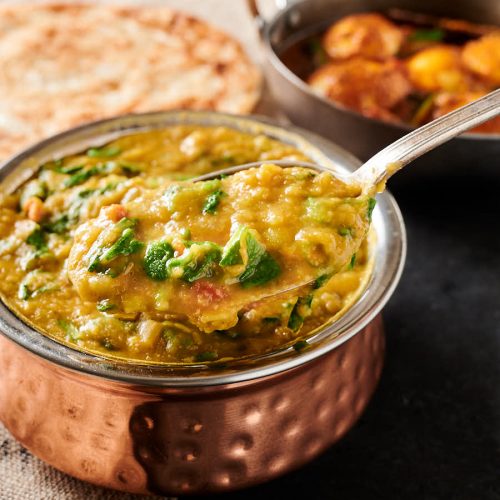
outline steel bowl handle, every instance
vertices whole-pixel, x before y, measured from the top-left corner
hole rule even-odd
[[[274,0],[274,5],[273,12],[269,14],[263,13],[259,5],[259,0],[246,0],[247,2],[248,9],[254,20],[257,26],[259,33],[262,35],[265,27],[270,21],[273,17],[285,10],[293,4],[298,2],[300,0]]]

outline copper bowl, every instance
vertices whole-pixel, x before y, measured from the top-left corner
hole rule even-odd
[[[37,332],[12,313],[4,304],[0,304],[0,420],[15,437],[34,454],[60,470],[78,478],[99,485],[135,493],[179,494],[229,491],[266,481],[304,464],[340,438],[355,422],[366,406],[377,384],[383,364],[384,336],[380,312],[394,290],[401,273],[405,256],[405,230],[398,207],[390,194],[386,193],[379,197],[373,220],[377,235],[374,272],[364,294],[342,318],[319,329],[309,340],[310,348],[300,353],[289,349],[216,368],[199,365],[184,367],[151,366],[115,361],[75,350]],[[266,134],[295,146],[323,165],[348,170],[358,167],[358,160],[334,145],[305,131],[291,127],[281,128],[262,118],[243,118],[215,113],[193,112],[171,112],[120,117],[83,126],[58,135],[31,148],[5,163],[0,169],[1,186],[7,190],[49,158],[78,151],[132,131],[185,123],[228,126],[244,131]]]

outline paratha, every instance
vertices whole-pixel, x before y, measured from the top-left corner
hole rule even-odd
[[[127,7],[80,4],[51,4],[0,5],[0,161],[28,144],[80,123],[124,113],[183,108],[206,109],[236,113],[249,113],[259,98],[261,80],[260,72],[249,59],[237,41],[201,20],[165,7]]]

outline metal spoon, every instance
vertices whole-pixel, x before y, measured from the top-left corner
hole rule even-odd
[[[349,174],[340,173],[326,167],[311,163],[286,160],[271,161],[272,163],[287,168],[300,166],[319,171],[327,171],[343,181],[349,183],[353,183],[361,187],[365,195],[373,195],[384,190],[386,180],[403,167],[422,155],[466,131],[500,114],[500,88],[469,104],[457,109],[421,127],[414,130],[388,146],[375,155],[355,171]],[[244,164],[216,171],[197,177],[192,181],[202,181],[216,178],[260,166],[264,161]],[[288,293],[305,286],[312,284],[314,280],[307,283],[301,283],[260,298],[262,300]]]
[[[385,182],[397,171],[417,158],[466,131],[500,114],[500,88],[425,125],[414,130],[388,146],[372,157],[355,171],[349,174],[339,173],[329,168],[310,163],[287,160],[273,161],[271,163],[286,167],[302,166],[320,171],[328,171],[343,181],[360,185],[366,194],[374,193],[383,190]],[[209,180],[259,166],[265,162],[253,162],[216,171],[197,177],[193,181]]]

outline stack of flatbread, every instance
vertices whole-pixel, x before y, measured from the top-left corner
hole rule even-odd
[[[164,7],[133,8],[96,5],[45,4],[15,5],[0,5],[0,161],[33,142],[80,123],[124,113],[183,108],[206,109],[236,113],[249,113],[259,98],[261,79],[259,71],[250,61],[237,41],[199,19]]]

